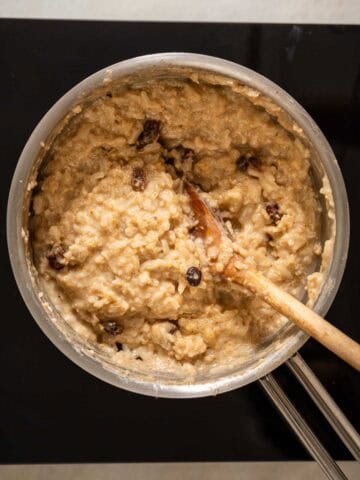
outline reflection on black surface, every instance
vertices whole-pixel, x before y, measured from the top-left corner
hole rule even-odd
[[[41,117],[62,94],[93,71],[123,59],[142,54],[163,51],[191,51],[223,57],[256,69],[282,86],[308,110],[327,136],[338,157],[348,190],[352,219],[350,258],[342,285],[328,318],[356,339],[360,341],[359,302],[360,232],[359,228],[360,184],[360,31],[360,27],[214,24],[157,24],[0,20],[2,114],[0,118],[2,135],[1,212],[4,218],[10,180],[19,154],[28,136]],[[0,350],[1,380],[0,409],[0,462],[47,462],[241,460],[291,460],[309,458],[257,385],[253,385],[215,398],[179,401],[147,398],[122,391],[93,378],[68,361],[42,334],[23,304],[10,271],[3,224],[1,231],[2,345]],[[353,422],[359,426],[360,385],[359,374],[311,340],[303,349],[303,355]],[[341,460],[350,458],[333,433],[323,422],[302,391],[292,381],[283,368],[279,373],[283,382],[333,455]]]

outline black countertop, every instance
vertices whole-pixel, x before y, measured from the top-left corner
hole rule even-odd
[[[337,297],[328,315],[329,320],[360,341],[359,305],[360,237],[360,73],[360,27],[239,24],[151,23],[15,20],[1,19],[0,23],[1,161],[1,308],[0,389],[0,463],[44,462],[207,461],[295,460],[310,458],[256,383],[217,397],[193,400],[153,399],[119,390],[92,377],[73,364],[51,344],[32,319],[19,294],[10,268],[5,239],[5,210],[11,178],[19,155],[29,135],[42,116],[61,95],[85,77],[103,67],[133,56],[164,51],[189,51],[222,57],[245,65],[270,78],[285,89],[307,109],[328,138],[338,158],[348,191],[352,222],[350,253],[345,275]],[[309,341],[300,351],[352,422],[359,429],[360,395],[359,374],[313,341]],[[285,368],[281,366],[278,376],[332,455],[339,460],[351,458]]]

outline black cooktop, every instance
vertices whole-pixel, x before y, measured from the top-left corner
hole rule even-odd
[[[152,23],[10,20],[2,19],[0,25],[1,74],[0,79],[1,113],[1,262],[0,433],[0,463],[38,462],[70,462],[215,461],[293,460],[310,458],[256,383],[233,392],[210,398],[191,400],[154,399],[126,392],[104,383],[81,370],[54,347],[33,321],[18,292],[9,264],[5,236],[5,210],[11,178],[19,155],[29,135],[42,116],[60,96],[82,79],[100,68],[137,55],[166,51],[189,51],[222,57],[250,67],[270,78],[284,88],[308,110],[328,138],[337,156],[348,190],[352,222],[350,253],[345,275],[337,297],[328,315],[329,320],[360,341],[359,275],[360,267],[360,120],[360,27],[240,24]],[[360,391],[359,374],[313,341],[309,341],[302,350],[302,354],[356,427],[360,426]],[[339,460],[351,458],[302,391],[283,367],[278,371],[281,381],[332,455]]]

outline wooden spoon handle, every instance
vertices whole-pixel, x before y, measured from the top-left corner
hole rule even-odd
[[[293,321],[303,330],[345,361],[360,372],[360,345],[331,324],[291,295],[284,291],[258,272],[250,269],[236,268],[237,261],[241,261],[238,257],[234,256],[224,271],[224,275],[229,278],[247,288],[253,293],[270,305],[276,310]]]

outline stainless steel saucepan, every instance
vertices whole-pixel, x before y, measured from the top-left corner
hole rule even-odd
[[[103,352],[89,345],[77,335],[61,317],[38,285],[31,261],[26,240],[29,197],[33,175],[38,166],[39,152],[65,115],[94,89],[112,79],[134,74],[144,71],[146,80],[160,71],[163,76],[169,68],[169,75],[173,75],[174,68],[185,67],[210,71],[236,79],[268,96],[286,112],[305,133],[311,148],[312,167],[315,184],[320,185],[323,175],[328,178],[334,201],[335,224],[327,215],[325,202],[323,206],[322,225],[325,240],[332,228],[336,229],[334,246],[324,285],[313,307],[322,317],[326,314],[335,296],[344,271],[347,256],[349,236],[349,218],[347,196],[342,176],[332,149],[318,127],[309,115],[292,97],[271,81],[247,68],[222,59],[190,53],[162,53],[135,58],[115,64],[92,75],[77,85],[62,97],[41,120],[30,137],[19,159],[13,179],[8,202],[7,233],[11,262],[17,283],[26,304],[41,329],[57,347],[75,363],[93,375],[111,384],[134,392],[157,397],[190,398],[214,395],[241,387],[257,379],[319,465],[330,479],[346,478],[335,462],[331,458],[284,392],[271,372],[285,362],[296,377],[304,387],[357,460],[360,460],[360,440],[358,434],[336,405],[314,374],[297,352],[308,339],[307,335],[290,322],[277,334],[276,339],[259,346],[253,357],[241,366],[230,366],[220,371],[211,370],[198,376],[190,383],[162,372],[144,372],[126,369],[112,364]]]

